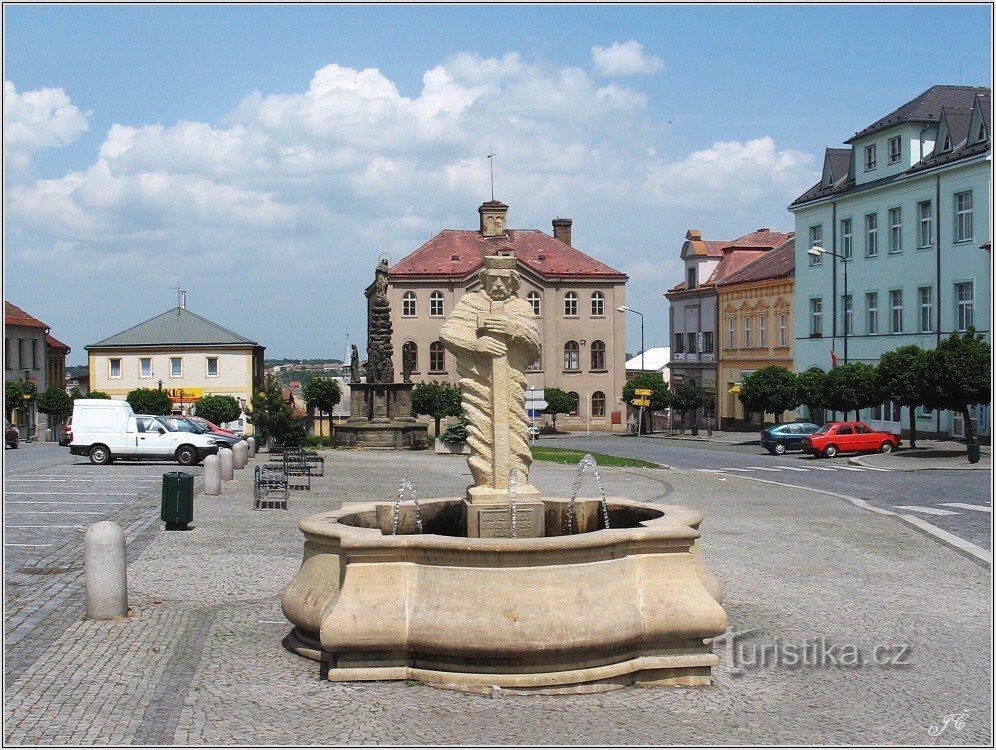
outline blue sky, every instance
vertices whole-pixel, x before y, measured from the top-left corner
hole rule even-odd
[[[477,205],[490,197],[485,154],[494,145],[496,197],[510,204],[509,226],[549,230],[555,215],[574,218],[574,245],[629,274],[628,304],[647,313],[647,345],[667,343],[665,289],[681,278],[676,257],[687,227],[699,227],[707,238],[731,239],[761,226],[792,230],[787,204],[816,180],[825,147],[834,145],[934,84],[991,85],[991,20],[988,6],[213,6],[5,6],[5,297],[51,325],[53,334],[72,346],[71,363],[85,362],[83,346],[158,314],[174,304],[176,283],[188,290],[189,308],[267,346],[268,356],[341,356],[347,328],[353,342],[366,338],[362,292],[382,251],[397,261],[440,229],[475,227]],[[639,327],[632,325],[627,348],[638,349]]]

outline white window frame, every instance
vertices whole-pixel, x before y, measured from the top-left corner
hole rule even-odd
[[[889,291],[890,313],[890,333],[895,334],[903,334],[903,289],[891,289]]]
[[[845,295],[841,295],[841,304],[843,323],[843,327],[844,335],[853,335],[853,294],[849,294]]]
[[[564,371],[569,372],[576,372],[580,371],[580,346],[576,340],[570,340],[565,343],[563,350],[564,357],[563,366]],[[569,347],[573,344],[572,348]]]
[[[875,169],[877,165],[877,144],[874,143],[864,146],[864,171],[871,171]]]
[[[961,192],[954,194],[955,212],[955,242],[965,242],[972,241],[974,237],[973,204],[973,192],[970,190]]]
[[[110,357],[108,360],[108,375],[109,379],[122,379],[122,359],[119,357]],[[114,373],[116,368],[116,374]]]
[[[932,213],[932,202],[929,200],[917,202],[919,226],[918,248],[928,248],[933,246]]]
[[[888,215],[890,226],[889,249],[889,254],[897,254],[902,252],[902,218],[901,207],[893,207],[888,210]]]
[[[412,291],[406,291],[402,297],[402,318],[413,318],[417,317],[417,295]]]
[[[751,324],[752,316],[748,314],[744,316],[744,348],[751,348]]]
[[[154,377],[152,365],[152,357],[139,357],[139,379],[150,379]],[[148,370],[146,374],[144,364],[148,362]]]
[[[445,348],[440,341],[435,341],[430,344],[429,351],[429,373],[440,373],[445,372]],[[435,368],[434,365],[440,365]]]
[[[918,298],[919,312],[918,321],[920,333],[929,333],[933,332],[933,286],[922,286],[918,288]]]
[[[823,315],[822,306],[822,297],[810,298],[810,336],[815,338],[822,337],[823,333],[822,322]]]
[[[896,136],[888,139],[889,155],[889,164],[895,164],[902,160],[902,136]]]
[[[728,316],[728,340],[727,349],[731,349],[735,348],[735,316]]]
[[[877,216],[877,212],[865,214],[865,255],[867,258],[878,257],[878,246],[877,239],[878,233]]]
[[[960,332],[964,332],[970,327],[974,326],[974,281],[955,282],[955,293],[957,329]],[[963,295],[963,291],[968,289],[968,296]]]
[[[851,218],[841,219],[842,255],[845,261],[853,259],[853,227]]]
[[[564,301],[564,317],[575,318],[579,316],[578,309],[579,298],[576,292],[570,291],[565,294]]]
[[[429,304],[429,317],[444,317],[444,298],[443,293],[437,290],[430,293]]]
[[[607,349],[603,340],[595,340],[591,342],[589,349],[590,359],[590,369],[593,371],[605,371],[607,368]],[[601,361],[596,361],[597,357]]]
[[[532,291],[527,294],[526,300],[532,305],[534,313],[537,317],[541,317],[541,296],[537,291]]]
[[[208,356],[206,359],[206,377],[219,377],[220,373],[219,362],[219,357],[215,356]],[[214,373],[211,372],[211,366],[212,360],[214,363]]]
[[[868,335],[879,335],[879,321],[878,292],[869,292],[865,294],[866,300],[866,331]]]
[[[779,312],[778,315],[779,337],[779,347],[787,347],[787,314],[784,312]]]
[[[810,247],[818,246],[822,247],[823,237],[822,224],[810,226],[809,231]],[[822,266],[822,253],[809,256],[809,266]]]
[[[592,293],[590,301],[590,311],[591,317],[604,317],[605,313],[605,297],[603,293],[599,291],[596,291]]]
[[[758,348],[766,348],[766,313],[758,313]]]
[[[183,377],[183,364],[182,357],[170,357],[170,377],[175,378]],[[174,366],[177,362],[179,365],[179,372],[176,372]]]
[[[682,332],[675,332],[673,335],[673,339],[674,353],[679,354],[684,354],[684,350],[685,334]]]

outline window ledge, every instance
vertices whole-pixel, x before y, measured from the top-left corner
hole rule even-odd
[[[974,237],[970,237],[972,238],[958,239],[953,240],[953,245],[969,244],[975,242]]]
[[[593,369],[589,370],[590,373],[594,373],[603,374],[608,372],[608,369]]]
[[[563,373],[568,374],[581,374],[582,371],[579,369],[565,369],[564,368]]]
[[[821,333],[810,333],[809,336],[810,339],[816,339],[821,338],[823,337]]]
[[[441,370],[430,370],[426,373],[429,375],[447,375],[449,371]]]

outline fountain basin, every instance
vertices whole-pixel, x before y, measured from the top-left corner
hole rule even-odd
[[[580,533],[562,535],[567,499],[544,498],[546,536],[538,538],[467,538],[464,498],[420,500],[424,533],[416,535],[412,504],[403,505],[398,535],[391,535],[393,504],[357,504],[302,519],[299,526],[305,537],[303,565],[283,593],[282,608],[295,627],[284,642],[294,652],[327,663],[329,680],[416,680],[439,687],[484,692],[496,685],[510,692],[594,692],[636,683],[710,685],[711,668],[718,663],[710,642],[727,628],[720,583],[704,564],[699,543],[701,514],[689,508],[609,498],[610,529],[603,529],[598,499],[578,499],[575,510]]]

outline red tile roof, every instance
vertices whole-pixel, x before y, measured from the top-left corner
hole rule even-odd
[[[69,346],[65,344],[49,334],[44,338],[50,348],[56,351],[60,351],[68,354],[72,350]]]
[[[757,259],[735,272],[730,273],[717,283],[717,287],[752,282],[789,277],[794,274],[795,264],[795,238],[793,236],[776,248],[763,254]]]
[[[710,277],[702,285],[707,286],[713,285],[742,269],[788,239],[793,237],[793,233],[779,232],[773,232],[767,229],[759,229],[729,243],[723,249],[724,257],[717,265]]]
[[[496,255],[500,250],[511,248],[520,264],[545,278],[569,277],[583,279],[611,279],[626,281],[627,276],[578,250],[538,230],[508,230],[506,237],[485,239],[478,230],[444,230],[393,266],[388,273],[391,280],[428,278],[439,279],[463,279],[482,267],[484,255]]]
[[[15,325],[39,328],[48,328],[49,326],[28,314],[16,306],[10,303],[5,300],[5,325]]]

